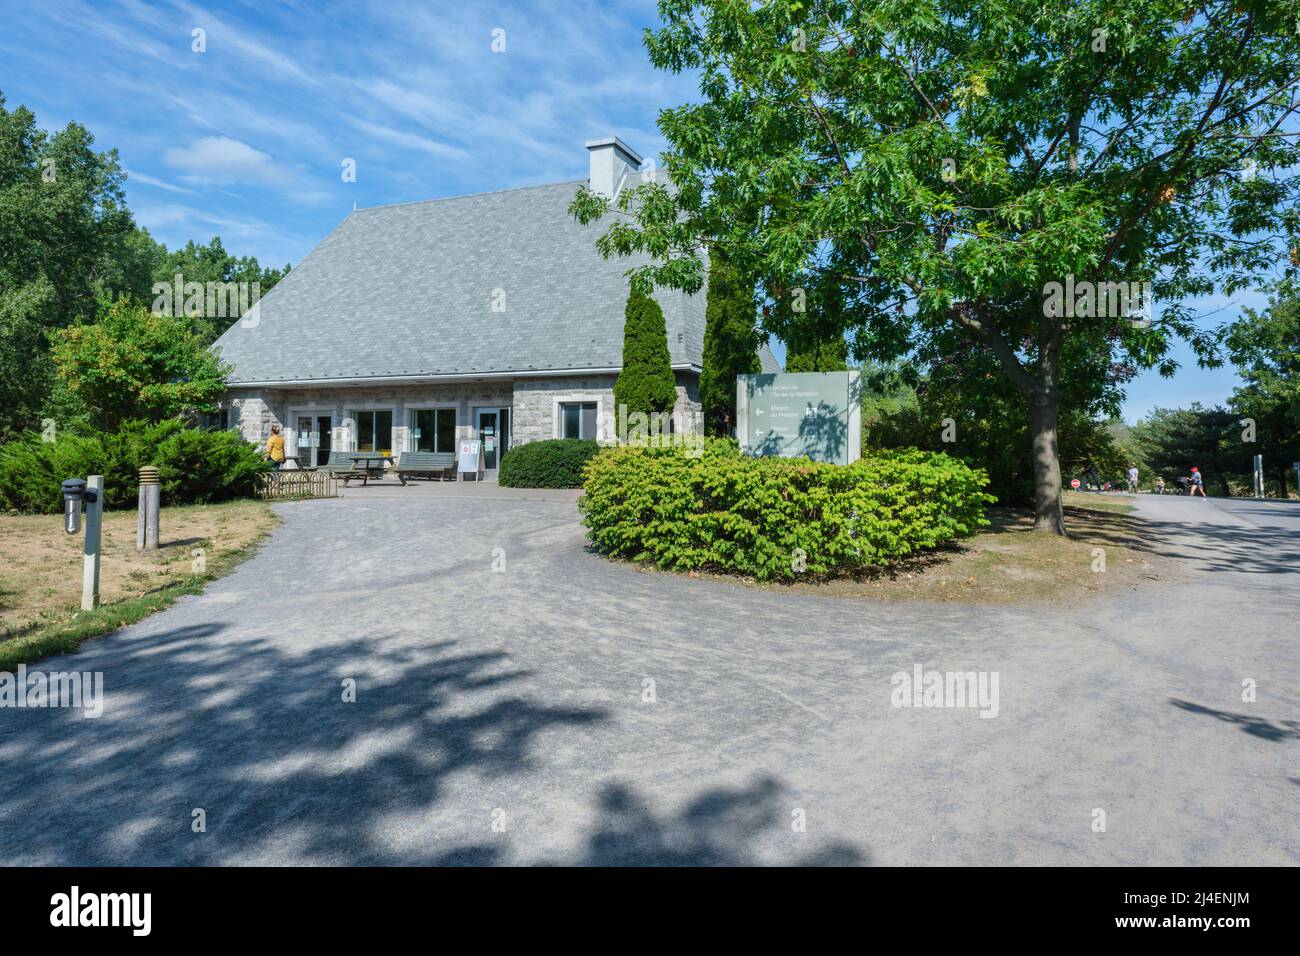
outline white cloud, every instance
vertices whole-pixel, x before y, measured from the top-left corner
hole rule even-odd
[[[137,171],[127,170],[128,182],[137,182],[172,192],[190,194],[195,194],[194,190],[185,188]]]
[[[470,158],[469,154],[457,147],[416,134],[394,130],[379,124],[358,120],[356,126],[375,138],[397,145],[427,153],[438,158],[461,160],[466,160]]]
[[[222,136],[197,138],[187,146],[167,149],[163,157],[166,164],[195,179],[222,184],[245,182],[278,184],[286,181],[287,175],[271,156],[240,141]]]

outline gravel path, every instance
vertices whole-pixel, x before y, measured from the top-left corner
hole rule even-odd
[[[1186,569],[1178,583],[1145,584],[1119,598],[1052,609],[873,603],[748,589],[725,582],[640,572],[588,553],[570,494],[530,496],[474,489],[395,489],[279,506],[286,522],[256,557],[202,595],[35,669],[103,672],[105,713],[91,720],[72,710],[0,709],[0,864],[394,864],[459,863],[1294,864],[1300,861],[1300,504],[1140,497],[1152,544]],[[969,708],[892,707],[891,675],[916,667],[998,674],[997,717]],[[1257,700],[1243,702],[1243,680],[1255,681]],[[356,702],[341,700],[347,680],[356,681]],[[206,832],[194,832],[195,809],[203,809]]]

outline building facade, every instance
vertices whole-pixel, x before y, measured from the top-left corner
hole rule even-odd
[[[512,447],[534,440],[571,437],[613,442],[618,434],[612,389],[621,364],[627,270],[645,260],[604,260],[594,246],[602,226],[581,227],[567,211],[581,185],[613,197],[654,174],[641,172],[642,158],[616,137],[588,142],[589,178],[577,181],[354,211],[215,344],[232,369],[220,417],[251,441],[263,442],[277,424],[285,435],[288,454],[304,467],[325,462],[330,451],[453,451],[459,438],[480,438],[489,476]],[[671,426],[678,431],[699,427],[698,383],[703,351],[704,296],[659,289],[654,295],[664,312],[678,395]],[[778,367],[764,348],[764,371]]]

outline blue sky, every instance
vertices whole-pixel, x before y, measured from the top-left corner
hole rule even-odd
[[[656,21],[654,0],[495,3],[227,0],[223,3],[51,0],[0,0],[0,84],[9,108],[25,104],[47,130],[78,120],[92,131],[100,148],[116,147],[128,172],[127,199],[138,221],[170,247],[220,235],[228,250],[272,264],[296,263],[356,205],[363,207],[586,177],[585,139],[616,133],[648,157],[665,146],[655,124],[658,109],[696,97],[693,80],[652,70],[641,46],[641,31]],[[1153,407],[1221,402],[1237,381],[1231,369],[1199,370],[1187,349],[1178,350],[1184,369],[1171,381],[1149,372],[1130,385],[1125,417],[1132,421]],[[1211,326],[1235,314],[1235,304],[1205,302]],[[343,160],[356,160],[356,182],[342,181]],[[205,30],[206,52],[193,52],[195,29]],[[504,30],[504,52],[493,52],[495,30]]]

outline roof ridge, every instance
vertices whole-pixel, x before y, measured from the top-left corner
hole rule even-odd
[[[348,214],[349,217],[358,213],[414,205],[453,201],[467,199],[496,194],[537,189],[550,188],[587,182],[586,178],[547,183],[504,188],[454,196],[448,196],[394,203],[383,204],[355,209]]]

